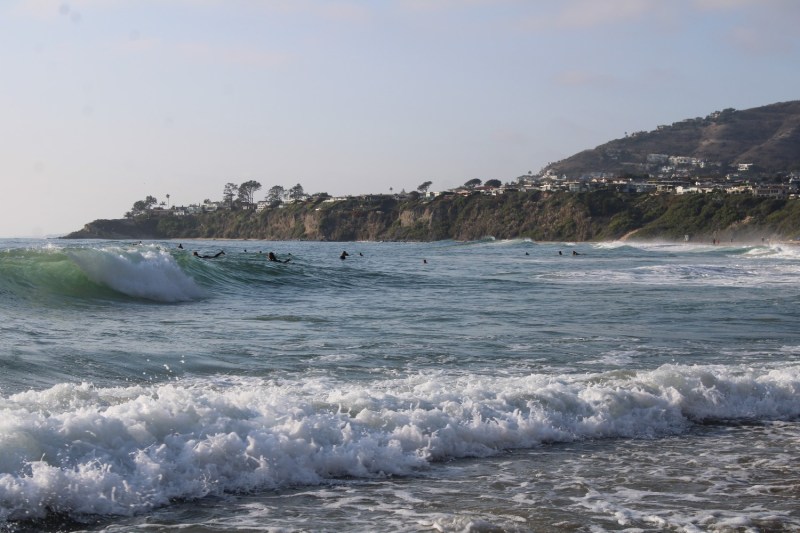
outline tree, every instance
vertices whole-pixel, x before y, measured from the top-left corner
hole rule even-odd
[[[289,198],[296,201],[304,199],[306,195],[305,194],[302,185],[298,183],[294,186],[290,188],[288,194]]]
[[[419,185],[417,189],[420,193],[425,193],[431,185],[433,181],[426,181]]]
[[[141,200],[134,202],[131,212],[125,214],[131,216],[128,218],[138,215],[142,214],[148,211],[153,205],[157,205],[159,203],[155,197],[148,195],[145,200]]]
[[[257,190],[261,189],[261,184],[254,180],[249,180],[239,185],[238,190],[238,199],[241,203],[245,205],[252,204],[254,199],[254,195]]]
[[[230,182],[225,184],[223,194],[223,202],[232,208],[234,199],[238,192],[238,186],[234,183]]]
[[[266,200],[272,204],[279,204],[285,196],[286,192],[284,187],[279,185],[275,185],[270,188],[267,193]]]
[[[480,186],[482,182],[482,180],[481,180],[477,178],[467,181],[464,185],[465,187],[471,189],[475,187]]]
[[[500,180],[496,179],[490,179],[485,182],[484,185],[488,187],[492,187],[496,188],[501,186],[502,184]]]

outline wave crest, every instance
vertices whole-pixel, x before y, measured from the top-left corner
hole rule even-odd
[[[119,246],[62,248],[50,246],[37,249],[16,249],[0,254],[0,292],[6,292],[18,298],[30,298],[34,296],[93,298],[111,298],[123,296],[161,302],[177,302],[201,298],[206,294],[190,275],[185,272],[169,252],[154,246],[120,247]]]
[[[186,301],[202,297],[204,293],[194,280],[184,272],[169,252],[156,248],[147,248],[140,250],[127,250],[118,248],[93,249],[89,248],[67,252],[70,258],[86,275],[92,282],[103,285],[128,296],[162,302],[171,302]]]
[[[653,371],[553,377],[544,375],[498,378],[482,376],[425,376],[368,383],[331,383],[322,378],[280,382],[251,378],[218,378],[189,380],[157,386],[100,389],[89,385],[60,385],[42,392],[31,391],[0,399],[0,518],[11,519],[45,517],[49,513],[122,515],[143,512],[177,498],[194,498],[231,491],[249,491],[320,483],[331,478],[408,475],[434,461],[462,457],[480,457],[508,449],[595,438],[653,438],[685,432],[694,423],[729,420],[791,420],[800,416],[800,366],[791,366],[765,371],[719,366],[695,367],[667,365]]]

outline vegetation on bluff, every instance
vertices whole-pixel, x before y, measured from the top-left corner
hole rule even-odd
[[[748,195],[705,194],[673,195],[630,194],[607,190],[585,193],[552,192],[511,192],[497,196],[481,195],[439,197],[431,201],[383,196],[367,200],[355,198],[336,202],[313,201],[290,204],[257,212],[250,210],[227,210],[184,216],[137,217],[132,219],[94,221],[66,238],[175,238],[237,238],[275,240],[316,240],[345,241],[362,240],[429,241],[447,239],[472,240],[490,236],[497,238],[528,238],[541,241],[584,241],[629,238],[683,240],[687,234],[693,240],[755,240],[763,238],[794,239],[800,237],[800,200],[759,198]]]
[[[637,175],[658,173],[657,168],[664,163],[650,164],[649,159],[653,154],[668,154],[696,158],[717,164],[698,170],[704,175],[725,174],[728,168],[740,163],[752,165],[751,174],[772,174],[800,170],[800,101],[790,101],[744,110],[725,109],[708,115],[660,126],[654,131],[625,133],[625,137],[613,140],[589,150],[585,150],[563,160],[549,164],[546,169],[557,175],[577,176],[599,172],[621,175],[628,174]]]
[[[655,131],[634,133],[549,165],[540,177],[549,182],[535,190],[501,187],[500,180],[488,180],[482,189],[480,179],[472,178],[456,191],[448,191],[432,200],[422,199],[433,181],[425,181],[411,194],[350,197],[334,201],[326,192],[308,196],[299,183],[293,187],[273,186],[256,211],[253,196],[262,186],[255,180],[225,184],[222,202],[205,201],[202,206],[154,208],[158,201],[152,196],[134,203],[125,220],[96,220],[67,238],[238,238],[276,240],[472,240],[490,236],[503,239],[526,238],[543,241],[580,241],[628,238],[684,240],[748,240],[765,238],[800,239],[800,200],[795,199],[800,172],[800,101],[779,103],[743,111],[729,109],[659,127]],[[645,177],[656,171],[655,182],[599,182],[610,188],[596,189],[587,182],[591,174]],[[659,190],[691,190],[692,181],[703,194],[651,194]],[[553,190],[553,175],[582,176],[577,182],[556,181],[563,190]],[[776,184],[780,194],[758,185]],[[479,193],[488,187],[495,196]],[[761,197],[782,195],[781,199]]]

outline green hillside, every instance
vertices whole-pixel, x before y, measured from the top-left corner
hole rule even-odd
[[[642,174],[653,172],[656,164],[648,160],[648,155],[655,154],[696,158],[710,163],[704,172],[711,174],[723,174],[730,168],[741,163],[751,164],[761,172],[770,173],[800,170],[800,101],[790,101],[740,111],[729,109],[659,127],[650,132],[633,132],[620,139],[613,140],[590,150],[586,150],[550,165],[546,169],[558,175],[577,176],[594,172]]]

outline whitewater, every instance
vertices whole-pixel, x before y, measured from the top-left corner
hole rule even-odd
[[[549,243],[488,239],[472,242],[402,243],[354,242],[0,240],[0,531],[478,531],[800,531],[800,479],[795,473],[800,454],[800,285],[800,245],[751,243]],[[268,251],[289,262],[268,262]]]

